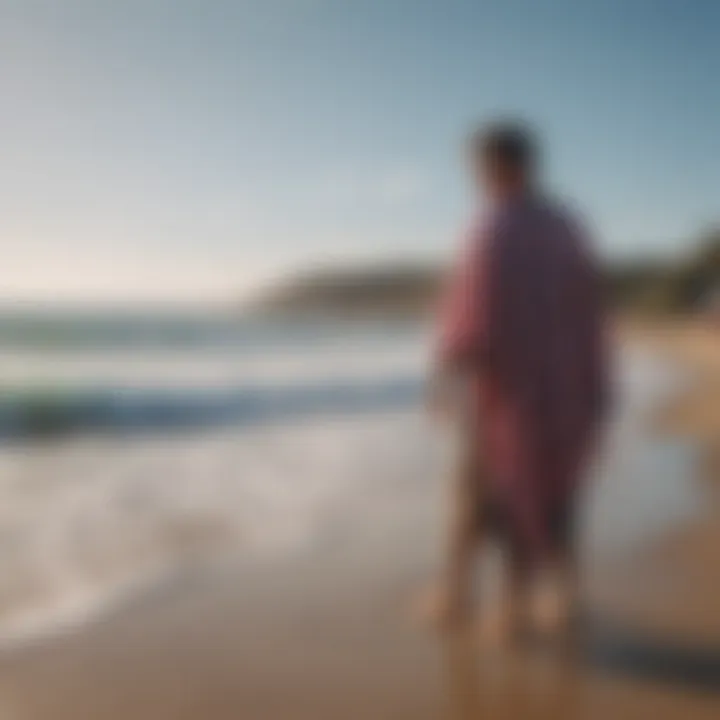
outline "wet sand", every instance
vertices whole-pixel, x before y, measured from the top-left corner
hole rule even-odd
[[[2,712],[8,718],[432,718],[478,718],[489,712],[496,718],[618,717],[717,718],[717,698],[657,683],[618,676],[540,655],[512,657],[492,652],[478,654],[467,641],[443,642],[398,623],[398,601],[413,584],[408,577],[367,594],[354,581],[320,579],[295,568],[282,577],[208,577],[189,587],[171,589],[88,630],[41,648],[28,649],[2,667]]]
[[[718,718],[720,691],[713,683],[714,650],[720,650],[720,573],[716,556],[720,547],[720,515],[709,492],[702,513],[690,524],[673,525],[659,540],[617,559],[590,558],[587,567],[587,593],[600,636],[575,658],[543,647],[517,653],[478,648],[470,636],[442,639],[413,626],[407,619],[407,605],[432,571],[438,537],[435,497],[410,476],[348,496],[324,521],[326,532],[296,555],[260,560],[242,556],[202,567],[84,626],[0,655],[0,718],[24,720],[247,718],[251,720],[475,718]],[[619,629],[615,638],[607,624]]]

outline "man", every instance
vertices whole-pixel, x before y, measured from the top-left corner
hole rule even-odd
[[[536,146],[529,132],[516,124],[497,124],[478,133],[471,142],[470,159],[478,195],[485,195],[487,209],[473,225],[450,281],[442,314],[436,373],[441,380],[464,381],[460,468],[456,467],[446,575],[434,608],[444,621],[460,618],[468,608],[474,554],[482,537],[493,534],[502,544],[508,556],[504,601],[495,628],[503,637],[521,629],[531,580],[540,575],[553,578],[551,598],[540,606],[545,623],[557,625],[571,616],[576,588],[573,530],[578,490],[595,445],[606,406],[606,379],[599,281],[584,234],[576,219],[543,192]],[[435,410],[452,411],[447,403],[436,397]]]

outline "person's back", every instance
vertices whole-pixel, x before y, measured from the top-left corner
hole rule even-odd
[[[452,527],[446,607],[458,609],[468,591],[472,537],[488,532],[502,536],[510,551],[513,593],[508,596],[514,599],[525,584],[530,566],[555,565],[571,576],[575,493],[591,453],[605,409],[606,382],[600,302],[600,283],[583,230],[559,204],[547,199],[535,180],[532,146],[524,132],[514,127],[499,127],[483,133],[473,150],[473,167],[479,187],[491,199],[491,209],[473,229],[450,282],[444,310],[438,356],[439,375],[459,373],[476,377],[478,391],[475,404],[480,423],[468,434],[466,469],[456,478],[457,518]],[[514,615],[517,603],[507,601],[508,615]],[[470,514],[461,507],[469,503],[477,506]],[[482,482],[476,472],[482,466]]]
[[[599,287],[594,266],[584,233],[566,211],[557,204],[537,195],[527,195],[509,204],[495,221],[491,268],[496,286],[493,335],[490,350],[493,361],[485,368],[487,384],[495,387],[497,399],[516,417],[522,417],[514,431],[526,435],[515,439],[514,448],[523,447],[530,455],[522,460],[533,467],[533,486],[521,489],[546,503],[559,491],[567,490],[577,475],[569,448],[583,448],[589,443],[602,409],[604,379]]]

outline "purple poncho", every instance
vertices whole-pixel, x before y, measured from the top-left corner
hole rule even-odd
[[[477,371],[477,406],[481,418],[477,441],[488,467],[490,487],[507,500],[507,509],[527,548],[536,555],[551,551],[549,521],[560,504],[566,503],[577,487],[591,453],[606,404],[606,372],[599,281],[583,231],[567,212],[539,196],[527,196],[507,202],[473,227],[450,282],[442,315],[439,360],[445,367],[457,365]]]

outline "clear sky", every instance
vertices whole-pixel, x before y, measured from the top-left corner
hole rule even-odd
[[[275,272],[307,263],[410,257],[439,257],[450,251],[467,214],[468,199],[461,158],[462,139],[475,121],[499,114],[519,114],[535,123],[547,142],[551,184],[573,197],[593,220],[601,250],[609,255],[680,250],[696,232],[720,217],[720,1],[712,0],[0,0],[0,234],[4,249],[0,270],[0,295],[28,298],[221,298],[241,294]]]

